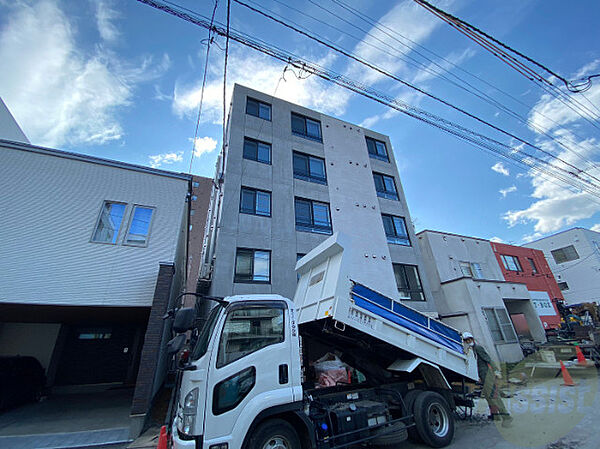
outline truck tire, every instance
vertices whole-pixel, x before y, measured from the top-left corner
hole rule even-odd
[[[446,400],[440,394],[430,391],[424,391],[416,397],[414,405],[414,410],[416,429],[423,442],[433,448],[441,448],[447,446],[452,441],[454,434],[454,422],[452,414]]]
[[[369,441],[369,445],[382,447],[383,446],[394,446],[404,441],[408,438],[407,433],[406,425],[402,422],[398,422],[391,425],[393,430],[388,427],[383,427],[382,432],[390,432],[383,435],[376,437]]]
[[[295,430],[288,422],[282,419],[270,419],[260,424],[255,430],[248,444],[248,449],[302,449],[300,440]]]
[[[411,390],[403,397],[405,405],[409,414],[414,414],[414,404],[417,397],[419,395],[424,391],[420,390]],[[415,426],[409,426],[408,429],[408,439],[413,442],[417,443],[421,443],[422,441]]]

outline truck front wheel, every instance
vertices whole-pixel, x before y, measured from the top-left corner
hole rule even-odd
[[[249,442],[248,449],[301,449],[301,443],[297,433],[291,425],[286,421],[282,419],[270,419],[260,424],[253,433],[254,433]]]
[[[452,441],[454,434],[454,421],[448,405],[446,401],[440,394],[429,391],[425,391],[416,397],[414,405],[414,416],[416,428],[423,442],[434,448],[439,448],[447,446]]]

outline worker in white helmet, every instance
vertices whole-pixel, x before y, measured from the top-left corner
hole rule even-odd
[[[467,351],[472,348],[477,361],[478,374],[480,381],[483,385],[482,394],[488,403],[492,419],[497,420],[502,420],[502,427],[510,427],[512,422],[512,418],[508,412],[499,394],[498,381],[501,377],[501,373],[483,346],[476,344],[473,335],[469,332],[463,332],[462,337],[463,341],[467,347]]]

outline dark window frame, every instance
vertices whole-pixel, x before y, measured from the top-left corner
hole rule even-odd
[[[312,118],[295,112],[291,112],[292,134],[301,137],[311,140],[322,142],[322,130],[321,121]],[[318,124],[319,132],[317,137],[308,133],[308,132],[307,120],[314,122]],[[294,129],[294,117],[295,117],[304,121],[303,130],[299,131]]]
[[[255,248],[237,247],[235,255],[234,272],[234,283],[255,284],[271,284],[272,274],[272,254],[271,250]],[[252,251],[252,259],[251,266],[252,276],[254,276],[254,271],[255,255],[256,251],[269,253],[269,263],[268,280],[261,280],[247,279],[239,276],[237,273],[238,251]]]
[[[292,160],[292,166],[295,179],[299,179],[324,185],[327,185],[327,177],[326,164],[325,159],[320,157],[305,153],[297,151],[293,151]],[[311,159],[315,159],[323,163],[323,170],[324,176],[323,178],[316,176],[311,173],[310,163]],[[294,163],[294,158],[297,156],[302,157],[307,159],[308,174],[300,173],[296,171],[296,167]]]
[[[295,226],[297,231],[317,233],[319,234],[332,235],[333,233],[333,229],[331,215],[331,211],[330,204],[325,202],[299,197],[295,197],[294,200],[295,222]],[[314,207],[314,203],[318,203],[320,205],[326,205],[327,207],[329,227],[324,227],[320,225],[315,225]],[[297,201],[307,202],[310,204],[310,208],[311,224],[306,224],[298,223],[297,210]]]
[[[557,284],[560,290],[563,291],[569,290],[569,287],[567,282],[565,281],[559,281],[561,282],[557,282]]]
[[[395,177],[381,173],[377,172],[373,172],[373,177],[375,185],[377,196],[383,198],[399,201],[398,189],[395,181]],[[394,189],[393,193],[387,189],[385,183],[386,178],[391,179],[393,183]],[[381,177],[381,183],[385,190],[377,190],[377,183],[375,179],[377,177]]]
[[[580,256],[577,251],[574,245],[569,245],[564,247],[555,249],[550,251],[553,258],[556,264],[560,264],[574,261],[580,259]],[[572,248],[573,254],[571,254],[571,259],[565,251]],[[572,257],[573,255],[577,257]]]
[[[384,217],[389,217],[391,220],[392,226],[394,229],[394,234],[388,234],[384,224],[384,229],[388,243],[401,245],[404,246],[411,246],[410,236],[408,230],[405,217],[382,213],[382,219],[385,223]],[[402,235],[398,233],[397,227],[394,219],[398,219],[402,221],[404,225],[404,230],[406,231],[406,235]]]
[[[272,144],[267,142],[262,141],[245,136],[243,145],[242,152],[243,159],[250,160],[269,165],[273,164],[272,163]],[[259,159],[259,155],[258,144],[268,145],[269,149],[269,159],[270,160],[266,161]],[[252,157],[248,157],[246,153],[246,142],[251,143],[256,143],[257,147],[256,148],[256,158]]]
[[[254,215],[262,217],[272,217],[272,196],[271,192],[265,190],[253,188],[252,187],[242,186],[240,192],[240,203],[239,212],[250,215]],[[269,211],[268,215],[261,213],[257,212],[257,192],[268,194],[269,198]],[[248,191],[254,193],[254,206],[253,210],[244,209],[243,204],[243,199],[244,191]]]
[[[528,261],[532,270],[533,275],[534,274],[538,274],[539,272],[539,271],[537,267],[533,258],[527,258]]]
[[[507,271],[518,272],[523,272],[523,269],[518,256],[501,254],[500,256],[504,267]],[[511,268],[508,261],[509,259],[513,261],[517,269],[516,270]]]
[[[268,103],[249,96],[247,97],[246,110],[246,114],[265,120],[270,121],[272,121],[272,104]],[[264,117],[260,115],[260,107],[261,105],[266,106],[268,106],[269,113],[269,117],[267,118]],[[249,103],[251,102],[255,102],[256,106],[257,114],[253,114],[253,113],[249,111]]]
[[[423,302],[427,300],[424,293],[423,289],[423,285],[418,267],[417,265],[397,263],[392,263],[394,272],[394,276],[396,280],[397,286],[399,292],[407,292],[411,299],[401,298],[401,301],[416,301]],[[416,275],[416,279],[419,284],[418,288],[410,285],[410,279],[406,272],[406,267],[410,267],[414,268]],[[398,283],[396,271],[396,267],[401,267],[403,276],[406,281],[408,288],[402,288]],[[418,295],[420,298],[416,299],[414,298]]]
[[[366,143],[368,151],[369,157],[387,162],[390,162],[388,149],[385,142],[371,137],[365,136]],[[377,143],[383,144],[385,150],[385,154],[381,154],[377,152]],[[373,142],[372,146],[375,152],[370,151],[372,149],[369,145],[369,141]]]

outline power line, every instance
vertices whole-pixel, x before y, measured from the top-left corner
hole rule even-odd
[[[441,68],[436,62],[415,48],[416,47],[439,59],[490,88],[500,93],[525,108],[529,109],[532,107],[525,103],[518,98],[479,76],[460,66],[404,35],[395,29],[391,28],[386,25],[345,3],[341,0],[329,0],[351,14],[382,32],[403,46],[435,65]],[[536,111],[538,115],[558,126],[560,123],[540,111]],[[596,163],[580,155],[578,157],[592,165]],[[458,77],[451,72],[447,72],[461,82],[465,82],[463,78]],[[585,139],[576,133],[571,131],[573,135],[581,140]],[[407,41],[414,45],[409,45],[396,37]],[[570,142],[578,146],[576,142],[571,139]],[[546,129],[544,133],[549,132]],[[575,150],[571,150],[576,154]]]
[[[222,169],[221,173],[223,176],[225,169],[225,146],[227,129],[226,126],[227,122],[226,111],[226,98],[227,76],[227,68],[229,47],[230,29],[230,12],[231,0],[227,0],[226,27],[226,41],[224,58],[223,81],[223,131],[222,148],[223,152],[222,157]]]
[[[576,177],[572,177],[570,172],[566,172],[542,159],[530,154],[514,151],[510,146],[445,119],[402,102],[370,87],[352,80],[345,76],[322,67],[317,64],[300,59],[291,53],[240,32],[230,29],[229,37],[233,40],[286,63],[294,67],[322,78],[377,102],[388,106],[404,114],[431,125],[458,138],[476,145],[477,148],[491,151],[503,158],[511,159],[521,163],[535,172],[548,174],[553,184],[558,180],[579,190],[589,193],[593,201],[600,197],[599,193]],[[205,17],[195,13],[191,15],[180,9],[173,8],[160,1],[152,0],[136,0],[205,28],[211,28],[210,24]],[[213,32],[224,36],[228,34],[226,30],[216,25],[212,25]]]
[[[395,54],[345,31],[292,6],[279,0],[271,0],[313,20],[393,57],[397,57],[398,52],[410,60],[400,57],[406,63],[414,66],[444,80],[458,88],[473,95],[478,98],[508,114],[520,122],[529,126],[539,133],[545,136],[567,151],[577,156],[581,161],[594,166],[594,162],[590,160],[565,144],[557,138],[551,135],[548,131],[537,125],[530,119],[519,114],[501,103],[471,84],[449,72],[449,74],[457,79],[460,83],[455,82],[444,75],[443,73],[437,72],[419,61],[402,52],[388,43],[372,35],[372,38],[394,51]],[[307,0],[325,12],[359,30],[369,35],[368,31],[337,15],[317,3],[313,0]],[[445,73],[445,69],[434,61],[424,56],[433,64]],[[314,35],[331,44],[331,41],[313,32]],[[262,7],[273,15],[282,18],[284,17],[267,9]],[[285,19],[306,30],[308,29],[287,18]],[[385,33],[393,39],[402,43],[388,33]],[[459,83],[466,84],[467,88]],[[600,182],[600,179],[596,178],[595,179]]]
[[[372,64],[347,51],[336,46],[328,43],[302,30],[239,0],[233,0],[238,4],[247,8],[298,33],[327,47],[365,66],[402,84],[475,120],[482,124],[491,128],[550,157],[559,161],[574,171],[570,171],[561,167],[554,165],[556,169],[563,171],[576,177],[581,181],[598,189],[599,186],[588,180],[581,177],[581,172],[599,182],[600,180],[561,158],[528,141],[485,120],[480,118],[473,114],[404,80],[391,73]]]
[[[415,2],[428,9],[436,11],[452,20],[461,24],[492,41],[507,50],[515,54],[540,68],[559,80],[563,82],[566,88],[573,93],[584,92],[588,90],[591,87],[592,79],[596,77],[600,77],[600,74],[591,75],[580,79],[581,83],[574,84],[544,65],[502,42],[478,28],[467,22],[455,16],[450,14],[435,6],[425,0],[414,0]]]
[[[195,147],[198,134],[199,127],[201,116],[205,87],[208,69],[210,49],[211,45],[213,41],[213,37],[211,37],[211,30],[209,27],[208,34],[207,45],[207,49],[205,59],[203,78],[202,83],[196,124],[194,136],[192,143],[192,153],[190,159],[190,163],[188,173],[191,174],[192,166],[195,154]],[[211,28],[214,20],[218,4],[218,0],[215,0],[211,18]]]

